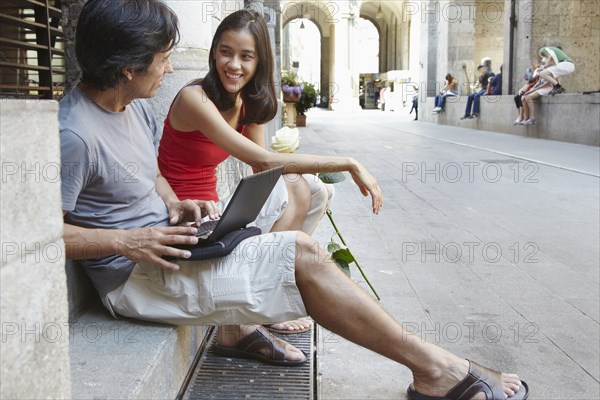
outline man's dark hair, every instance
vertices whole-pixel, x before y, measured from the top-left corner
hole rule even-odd
[[[201,80],[203,88],[210,100],[214,102],[218,109],[222,111],[229,110],[234,104],[233,100],[223,86],[216,70],[215,52],[223,33],[229,30],[249,32],[254,37],[258,61],[257,70],[252,80],[245,85],[241,93],[242,100],[245,108],[245,112],[239,123],[248,124],[253,123],[262,124],[273,119],[277,111],[277,101],[273,79],[274,63],[268,31],[264,17],[254,10],[242,9],[227,16],[218,27],[212,42],[209,59],[209,73]]]
[[[83,8],[78,21],[76,36],[76,54],[82,73],[82,82],[100,90],[115,87],[126,79],[123,73],[126,67],[138,72],[145,72],[153,60],[156,53],[169,51],[179,40],[178,18],[170,8],[158,0],[88,0]]]

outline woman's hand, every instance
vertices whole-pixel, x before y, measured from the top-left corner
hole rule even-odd
[[[117,254],[122,255],[135,262],[144,262],[152,264],[158,267],[177,271],[179,266],[162,258],[164,256],[168,256],[182,258],[188,258],[192,255],[189,251],[175,248],[170,246],[179,245],[192,245],[198,243],[198,238],[196,237],[197,229],[193,227],[174,226],[172,227],[150,227],[127,230],[115,231],[116,238]]]
[[[215,202],[210,200],[206,201],[202,200],[188,200],[190,199],[173,203],[169,208],[169,221],[172,226],[184,222],[198,222],[205,216],[209,216],[210,219],[215,219],[222,215]]]
[[[372,210],[374,214],[378,214],[383,204],[381,188],[376,180],[367,170],[363,165],[354,160],[355,167],[350,173],[354,181],[358,186],[362,194],[365,196],[371,195],[372,199]]]

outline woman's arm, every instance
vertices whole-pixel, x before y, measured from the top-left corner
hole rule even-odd
[[[456,79],[453,79],[447,86],[447,92],[449,92],[453,91],[456,86],[458,82]]]
[[[214,104],[208,98],[200,86],[190,86],[182,90],[172,106],[170,114],[170,123],[175,129],[192,132],[198,130],[219,147],[233,156],[250,165],[256,170],[260,171],[277,166],[284,166],[284,173],[300,173],[339,172],[348,171],[365,197],[370,193],[372,197],[373,212],[378,213],[382,203],[382,196],[380,187],[374,177],[357,161],[349,157],[320,156],[305,154],[290,153],[283,154],[268,151],[245,136],[240,134],[228,124]],[[251,136],[255,139],[258,135],[257,129]]]
[[[261,124],[250,124],[244,128],[243,135],[262,148],[266,148],[264,133],[264,126]],[[253,173],[261,172],[257,168],[253,167]]]

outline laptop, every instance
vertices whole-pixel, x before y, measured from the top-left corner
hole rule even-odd
[[[283,167],[278,167],[245,177],[241,180],[236,189],[227,206],[219,219],[206,221],[200,224],[197,235],[199,239],[199,243],[211,243],[217,241],[227,234],[234,231],[244,228],[250,223],[256,220],[259,213],[283,172]]]

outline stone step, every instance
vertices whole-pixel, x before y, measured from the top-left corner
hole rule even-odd
[[[114,319],[102,305],[94,304],[70,324],[70,362],[72,389],[72,397],[79,399],[160,399],[175,398],[206,335],[208,328],[188,326],[177,327],[122,318]]]
[[[69,321],[74,321],[91,306],[100,304],[100,300],[96,291],[90,279],[81,267],[75,260],[65,259],[65,268],[67,283],[68,310],[69,314]]]

